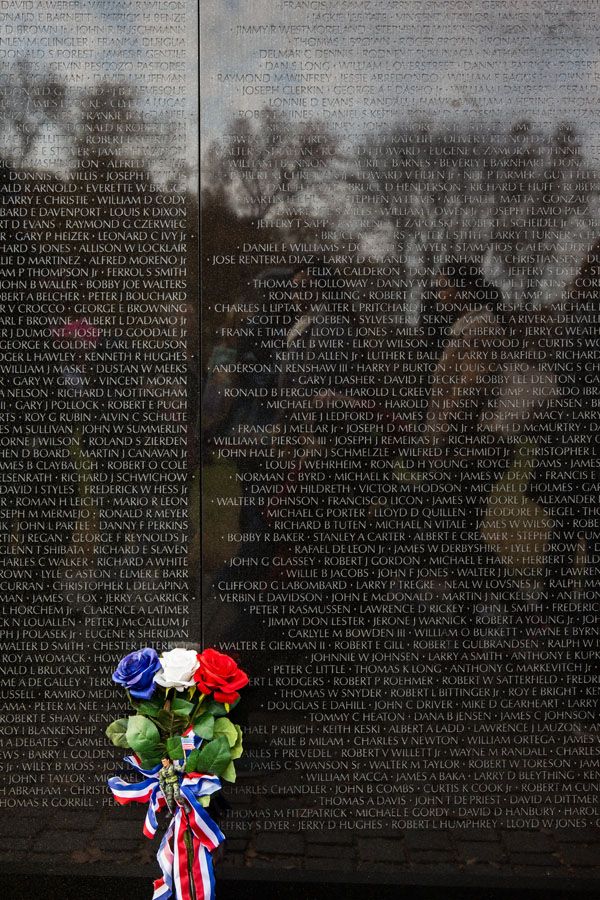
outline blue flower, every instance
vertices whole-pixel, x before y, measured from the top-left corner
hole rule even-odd
[[[144,648],[129,654],[122,659],[112,676],[113,681],[127,689],[134,698],[146,700],[150,698],[156,689],[157,685],[154,681],[154,675],[160,668],[159,656],[153,648]]]

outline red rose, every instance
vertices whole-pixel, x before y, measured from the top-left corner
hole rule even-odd
[[[194,679],[199,690],[204,694],[209,694],[214,691],[214,699],[218,702],[230,704],[236,701],[239,697],[239,690],[248,684],[248,677],[231,657],[214,649],[210,648],[197,655],[199,666],[194,675]]]

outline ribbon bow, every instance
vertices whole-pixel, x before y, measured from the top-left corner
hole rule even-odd
[[[211,795],[222,787],[218,776],[201,774],[185,774],[180,785],[180,795],[187,801],[189,812],[187,817],[181,807],[177,806],[176,811],[162,840],[156,856],[163,874],[154,883],[153,900],[164,900],[174,895],[175,900],[188,900],[191,896],[199,900],[215,900],[215,887],[211,852],[225,840],[224,835],[199,802],[198,798]],[[158,827],[157,813],[167,805],[159,783],[160,764],[149,770],[143,769],[136,755],[125,757],[125,761],[144,777],[142,781],[130,783],[116,776],[109,778],[108,783],[117,803],[124,805],[134,802],[148,804],[143,830],[146,837],[153,838]],[[193,849],[193,863],[189,872],[187,850],[184,837],[188,824],[192,833]],[[190,873],[192,877],[193,887],[190,883]]]

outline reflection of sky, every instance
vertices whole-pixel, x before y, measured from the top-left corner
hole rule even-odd
[[[84,88],[104,80],[133,83],[138,90],[143,108],[152,118],[164,120],[170,97],[185,106],[180,118],[186,122],[187,140],[187,159],[194,166],[197,159],[197,0],[79,0],[78,4],[62,10],[49,3],[43,7],[33,2],[25,20],[4,10],[0,11],[0,33],[4,32],[5,37],[0,40],[0,66],[18,57],[32,59],[32,68],[39,73],[52,72],[70,87],[76,89]],[[169,78],[169,58],[185,62],[185,87]],[[161,49],[155,42],[162,37],[172,39],[174,51],[167,42]],[[9,59],[1,51],[6,47],[13,51]],[[178,13],[182,22],[175,21],[172,16]],[[11,44],[6,42],[6,34],[11,35]],[[174,55],[182,50],[183,56]]]
[[[311,3],[280,0],[205,0],[202,12],[202,38],[201,77],[203,125],[207,135],[218,135],[231,114],[282,101],[282,87],[309,86],[307,63],[315,59],[317,49],[335,51],[326,82],[317,83],[315,110],[325,119],[340,124],[349,136],[397,119],[512,121],[525,117],[544,127],[569,118],[587,133],[588,151],[600,142],[594,136],[599,130],[598,88],[600,73],[597,48],[600,29],[597,4],[559,0],[412,0],[365,0],[343,3],[333,0],[315,0]],[[266,58],[265,51],[301,50],[301,54],[286,61],[274,100],[272,95],[244,94],[239,82],[226,80],[227,76],[250,74],[273,77]],[[241,32],[239,26],[276,26],[268,31]],[[309,26],[292,34],[285,34],[279,26]],[[327,25],[345,26],[342,32],[327,33]],[[354,114],[338,102],[350,97]],[[357,83],[354,94],[344,94],[350,81]]]

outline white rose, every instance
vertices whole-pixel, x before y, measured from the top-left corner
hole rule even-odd
[[[153,681],[165,688],[174,688],[180,692],[194,685],[193,675],[199,665],[196,651],[180,648],[176,648],[163,654],[159,659],[162,669],[156,672]]]

